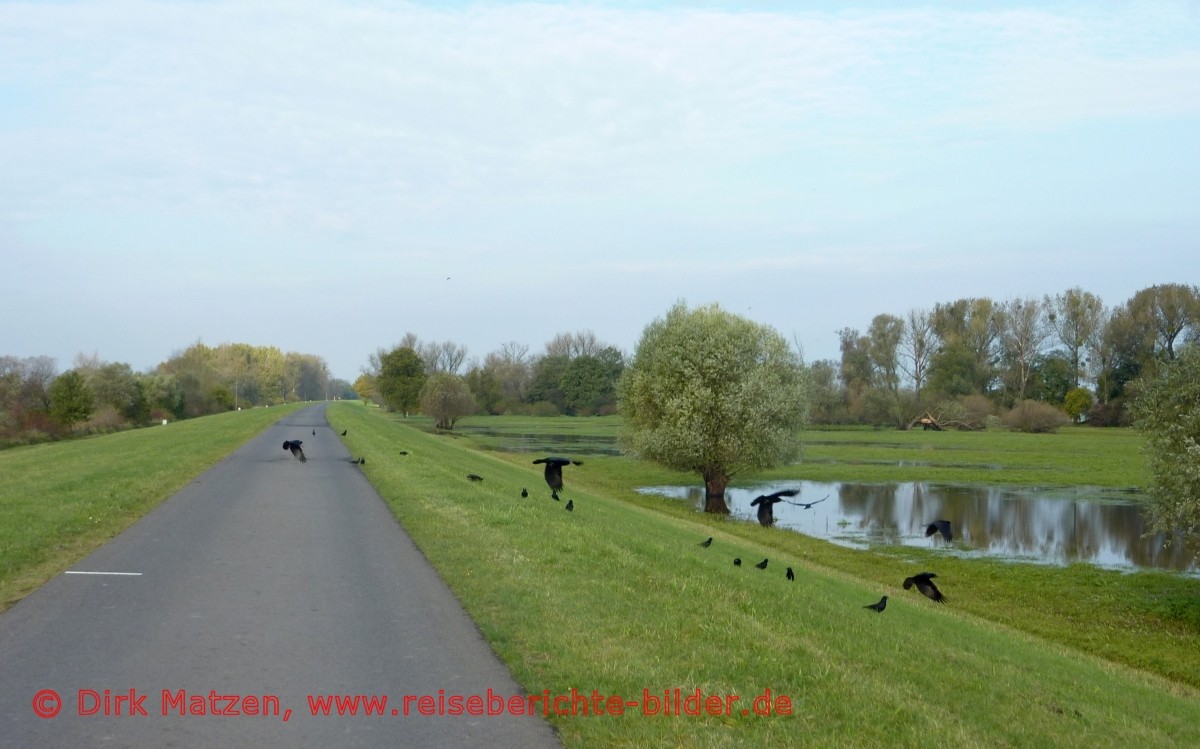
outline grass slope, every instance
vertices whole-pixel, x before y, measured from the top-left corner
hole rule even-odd
[[[947,746],[1075,747],[1200,745],[1200,701],[1191,687],[1095,657],[1075,648],[1018,630],[1002,616],[987,617],[989,589],[978,590],[975,577],[938,559],[939,580],[954,602],[942,607],[898,588],[900,580],[926,563],[833,548],[786,532],[713,518],[632,494],[629,480],[657,472],[648,466],[603,458],[566,468],[564,503],[553,502],[531,457],[474,451],[467,441],[429,434],[353,405],[336,405],[328,413],[354,454],[368,457],[365,472],[528,691],[613,695],[640,702],[665,690],[740,697],[729,715],[669,716],[619,715],[551,716],[567,746],[756,746],[888,747]],[[790,698],[792,715],[742,715],[765,690]],[[1052,618],[1056,601],[1026,596],[1025,606]],[[861,608],[886,593],[892,597],[883,615]],[[796,583],[784,580],[785,566],[796,568]],[[709,550],[696,545],[710,534],[716,539]],[[766,556],[771,560],[765,572],[751,566]],[[840,552],[871,561],[851,564]],[[563,509],[567,497],[576,501],[575,513]],[[466,473],[483,475],[484,482],[469,482]],[[1006,614],[1018,618],[1021,605]]]
[[[0,562],[0,611],[128,527],[149,510],[284,415],[307,404],[293,404],[288,406],[245,410],[67,442],[49,443],[0,451]]]

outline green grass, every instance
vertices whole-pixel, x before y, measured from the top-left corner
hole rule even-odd
[[[284,415],[308,403],[280,407],[252,409],[204,417],[98,437],[0,450],[0,598],[0,611],[125,529],[149,510]]]
[[[637,495],[632,486],[693,480],[623,458],[589,457],[584,466],[566,468],[567,494],[578,506],[572,514],[552,500],[530,455],[473,450],[473,439],[433,434],[349,403],[330,407],[329,419],[338,430],[348,427],[351,453],[368,457],[368,476],[528,691],[564,694],[573,689],[633,699],[667,690],[742,697],[729,716],[552,716],[566,746],[797,746],[854,747],[956,746],[1071,747],[1200,745],[1199,627],[1195,618],[1200,581],[1170,575],[1109,573],[1084,567],[1062,569],[936,558],[939,581],[953,603],[941,607],[899,587],[902,578],[934,562],[921,551],[904,550],[902,556],[844,549],[788,532],[699,514],[675,502]],[[794,702],[791,716],[741,715],[741,708],[768,688]],[[861,608],[886,593],[892,598],[881,616]],[[786,565],[798,570],[795,584],[783,580]],[[764,557],[772,559],[765,573],[750,566]],[[717,539],[707,551],[696,544],[709,535]],[[481,484],[465,480],[471,471],[485,477]]]
[[[1144,441],[1140,434],[1130,429],[1100,429],[1088,427],[1069,427],[1048,435],[1001,431],[968,432],[829,430],[804,432],[805,446],[801,468],[778,469],[773,473],[810,480],[915,481],[968,484],[986,483],[1048,486],[1092,486],[1125,489],[1144,488],[1149,478],[1141,451]]]

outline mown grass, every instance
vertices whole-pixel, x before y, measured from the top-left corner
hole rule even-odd
[[[243,410],[91,438],[0,450],[0,600],[0,611],[125,529],[149,510],[284,415],[308,403],[280,407]]]
[[[528,691],[567,694],[572,689],[636,699],[674,689],[742,697],[731,716],[552,716],[566,746],[806,746],[845,747],[968,746],[1200,746],[1200,702],[1196,689],[1198,627],[1167,611],[1182,600],[1200,598],[1200,582],[1174,576],[1137,575],[936,558],[906,549],[904,557],[843,549],[789,532],[695,513],[675,502],[637,495],[633,486],[681,481],[681,476],[623,458],[589,457],[582,467],[567,467],[564,503],[553,502],[530,455],[472,450],[470,439],[437,435],[354,405],[332,405],[328,417],[337,430],[348,427],[351,453],[368,457],[365,472]],[[900,580],[933,563],[951,603],[943,607],[900,589]],[[740,712],[767,689],[793,701],[793,715],[764,717]],[[883,594],[892,597],[883,615],[861,608]],[[1143,663],[1133,654],[1145,646],[1157,654]],[[798,571],[795,584],[783,579],[787,565]],[[766,556],[771,560],[765,572],[751,566]],[[708,535],[716,539],[709,550],[696,545]],[[575,513],[563,509],[568,496],[576,501]],[[480,484],[465,480],[473,472],[485,477]]]

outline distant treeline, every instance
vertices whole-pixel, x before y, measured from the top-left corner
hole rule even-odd
[[[1129,424],[1125,404],[1144,377],[1152,376],[1184,346],[1200,341],[1200,287],[1166,283],[1145,288],[1111,308],[1095,295],[1079,288],[1040,298],[965,298],[902,314],[878,313],[865,332],[850,328],[839,330],[841,358],[807,363],[811,423],[909,427],[925,418],[945,427],[981,428],[994,421],[1035,432],[1071,420],[1102,426]],[[146,373],[134,373],[127,364],[102,362],[98,356],[78,356],[72,369],[60,373],[50,357],[0,357],[0,442],[16,444],[287,401],[361,397],[401,413],[423,412],[448,427],[465,414],[584,415],[616,413],[616,386],[626,365],[627,354],[586,331],[558,334],[536,355],[526,345],[510,341],[481,359],[468,359],[466,348],[452,342],[423,342],[411,332],[389,349],[377,349],[354,384],[332,379],[321,357],[244,344],[192,345]]]
[[[1177,283],[1145,287],[1123,303],[1108,308],[1098,296],[1076,287],[1051,297],[1014,299],[964,298],[901,314],[876,314],[866,332],[846,327],[839,332],[841,359],[808,363],[810,418],[813,424],[861,424],[904,428],[925,419],[951,427],[980,428],[995,420],[1032,432],[1074,420],[1101,426],[1128,424],[1124,405],[1142,377],[1154,374],[1161,363],[1174,359],[1180,346],[1200,339],[1200,288]],[[510,341],[481,359],[467,360],[467,349],[451,342],[423,343],[411,332],[389,349],[378,349],[353,387],[361,397],[403,413],[437,409],[425,385],[433,374],[454,376],[458,381],[458,413],[598,415],[617,411],[616,384],[626,364],[626,354],[586,332],[558,334],[535,356],[525,344]],[[443,395],[452,384],[439,375],[436,389]]]
[[[103,362],[97,354],[77,356],[71,368],[60,373],[53,358],[45,356],[22,358],[0,355],[0,445],[25,444],[75,435],[110,431],[247,407],[332,398],[358,398],[349,383],[331,378],[325,361],[319,356],[281,351],[275,347],[230,343],[212,347],[197,343],[175,354],[149,372],[135,373],[127,363]]]

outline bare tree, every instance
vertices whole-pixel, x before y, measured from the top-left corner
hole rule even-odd
[[[1044,303],[1036,299],[1015,299],[999,306],[997,317],[1002,360],[1007,364],[1009,385],[1015,396],[1016,401],[1024,400],[1026,390],[1035,360],[1042,351],[1044,344],[1050,333],[1046,320]]]
[[[422,344],[416,349],[425,363],[427,374],[444,373],[457,374],[468,354],[467,348],[451,341],[431,342]]]
[[[606,347],[596,336],[593,331],[587,330],[574,333],[559,333],[550,341],[546,345],[545,356],[559,356],[571,359],[581,356],[594,356],[601,350]]]
[[[914,309],[909,311],[901,344],[901,368],[913,383],[915,400],[920,403],[921,392],[927,377],[930,360],[937,347],[937,338],[933,327],[931,315],[927,310],[918,310]]]
[[[1104,308],[1102,301],[1095,295],[1076,287],[1054,297],[1046,296],[1044,302],[1047,312],[1047,319],[1050,326],[1068,352],[1068,357],[1072,365],[1072,386],[1078,387],[1083,367],[1083,353],[1090,342],[1097,340],[1101,331]]]

